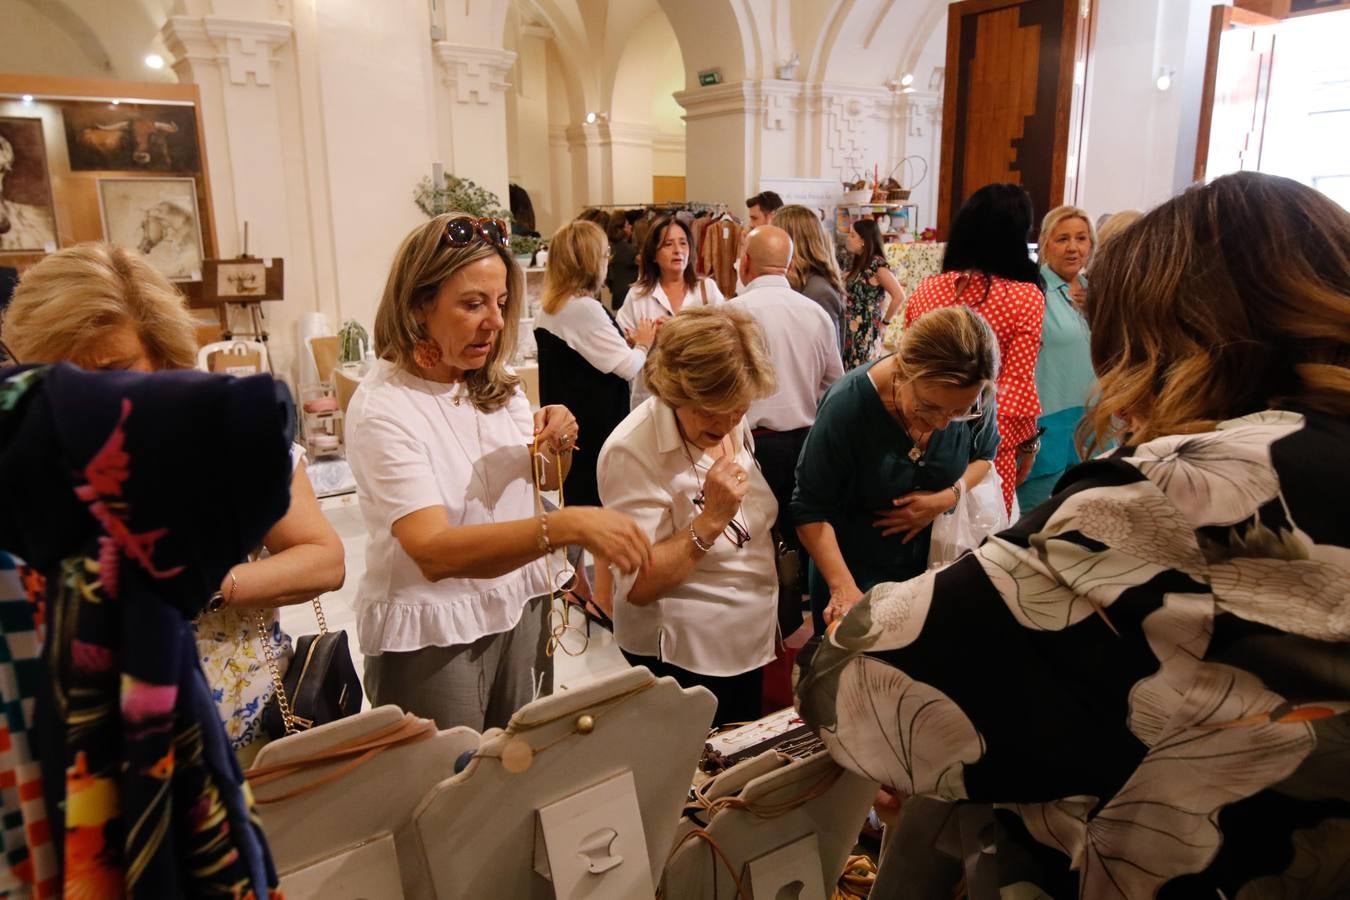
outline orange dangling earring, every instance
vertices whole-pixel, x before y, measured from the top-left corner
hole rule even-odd
[[[422,329],[422,337],[414,344],[413,353],[414,362],[422,369],[431,369],[435,367],[441,362],[443,355],[439,344],[426,334],[425,324]]]

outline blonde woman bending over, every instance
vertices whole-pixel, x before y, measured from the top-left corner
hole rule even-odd
[[[3,337],[21,363],[71,362],[84,368],[150,371],[191,368],[195,364],[197,347],[193,322],[178,291],[136,252],[110,244],[86,243],[50,255],[25,272],[6,315]],[[247,762],[266,739],[261,727],[262,710],[275,692],[257,634],[254,612],[262,609],[268,638],[284,672],[290,651],[289,639],[281,630],[277,607],[303,602],[341,587],[346,577],[342,543],[321,512],[306,473],[302,449],[292,447],[291,507],[264,537],[267,557],[233,567],[195,625],[204,672],[216,695],[219,713],[235,750]]]

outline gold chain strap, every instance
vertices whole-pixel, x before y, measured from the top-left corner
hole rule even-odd
[[[550,658],[560,649],[569,656],[581,656],[589,644],[589,633],[570,622],[571,605],[564,596],[560,596],[560,582],[562,573],[554,570],[552,554],[545,554],[549,561],[550,592],[548,618],[549,636],[545,652]],[[536,514],[544,515],[543,487],[547,462],[538,445],[531,444],[532,471]],[[554,454],[553,460],[558,480],[558,509],[565,509],[561,452]],[[562,641],[569,630],[580,634],[583,642],[580,650],[574,651]],[[556,608],[561,599],[561,613]]]
[[[255,610],[254,617],[258,636],[273,683],[278,705],[283,720],[286,736],[296,733],[293,714],[282,681],[274,649],[271,643],[263,613]]]
[[[269,638],[264,615],[261,611],[256,611],[254,617],[258,636],[271,677],[287,736],[293,734],[299,730],[296,726],[296,719],[284,688],[274,648]],[[328,628],[322,606],[319,599],[315,597],[312,602],[321,636],[328,634]]]

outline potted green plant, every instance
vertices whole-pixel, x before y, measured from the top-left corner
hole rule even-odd
[[[446,173],[443,177],[443,184],[435,185],[429,176],[422,179],[414,193],[414,201],[428,218],[450,211],[460,211],[477,217],[498,218],[511,222],[510,212],[502,207],[500,200],[494,193],[478,185],[474,181]]]
[[[339,364],[345,364],[361,363],[370,345],[368,332],[357,320],[346,320],[339,332],[340,349],[339,354]]]
[[[528,235],[514,234],[510,237],[509,249],[511,253],[522,268],[529,268],[533,262],[534,256],[541,244],[540,238]]]

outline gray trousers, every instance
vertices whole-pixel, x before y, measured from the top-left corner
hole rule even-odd
[[[433,719],[442,731],[463,724],[481,733],[488,728],[505,727],[513,713],[536,697],[551,694],[553,685],[553,660],[547,655],[549,596],[530,599],[515,627],[509,631],[482,637],[472,643],[445,647],[427,647],[407,652],[386,652],[365,658],[364,687],[373,706],[392,704],[421,717]]]

